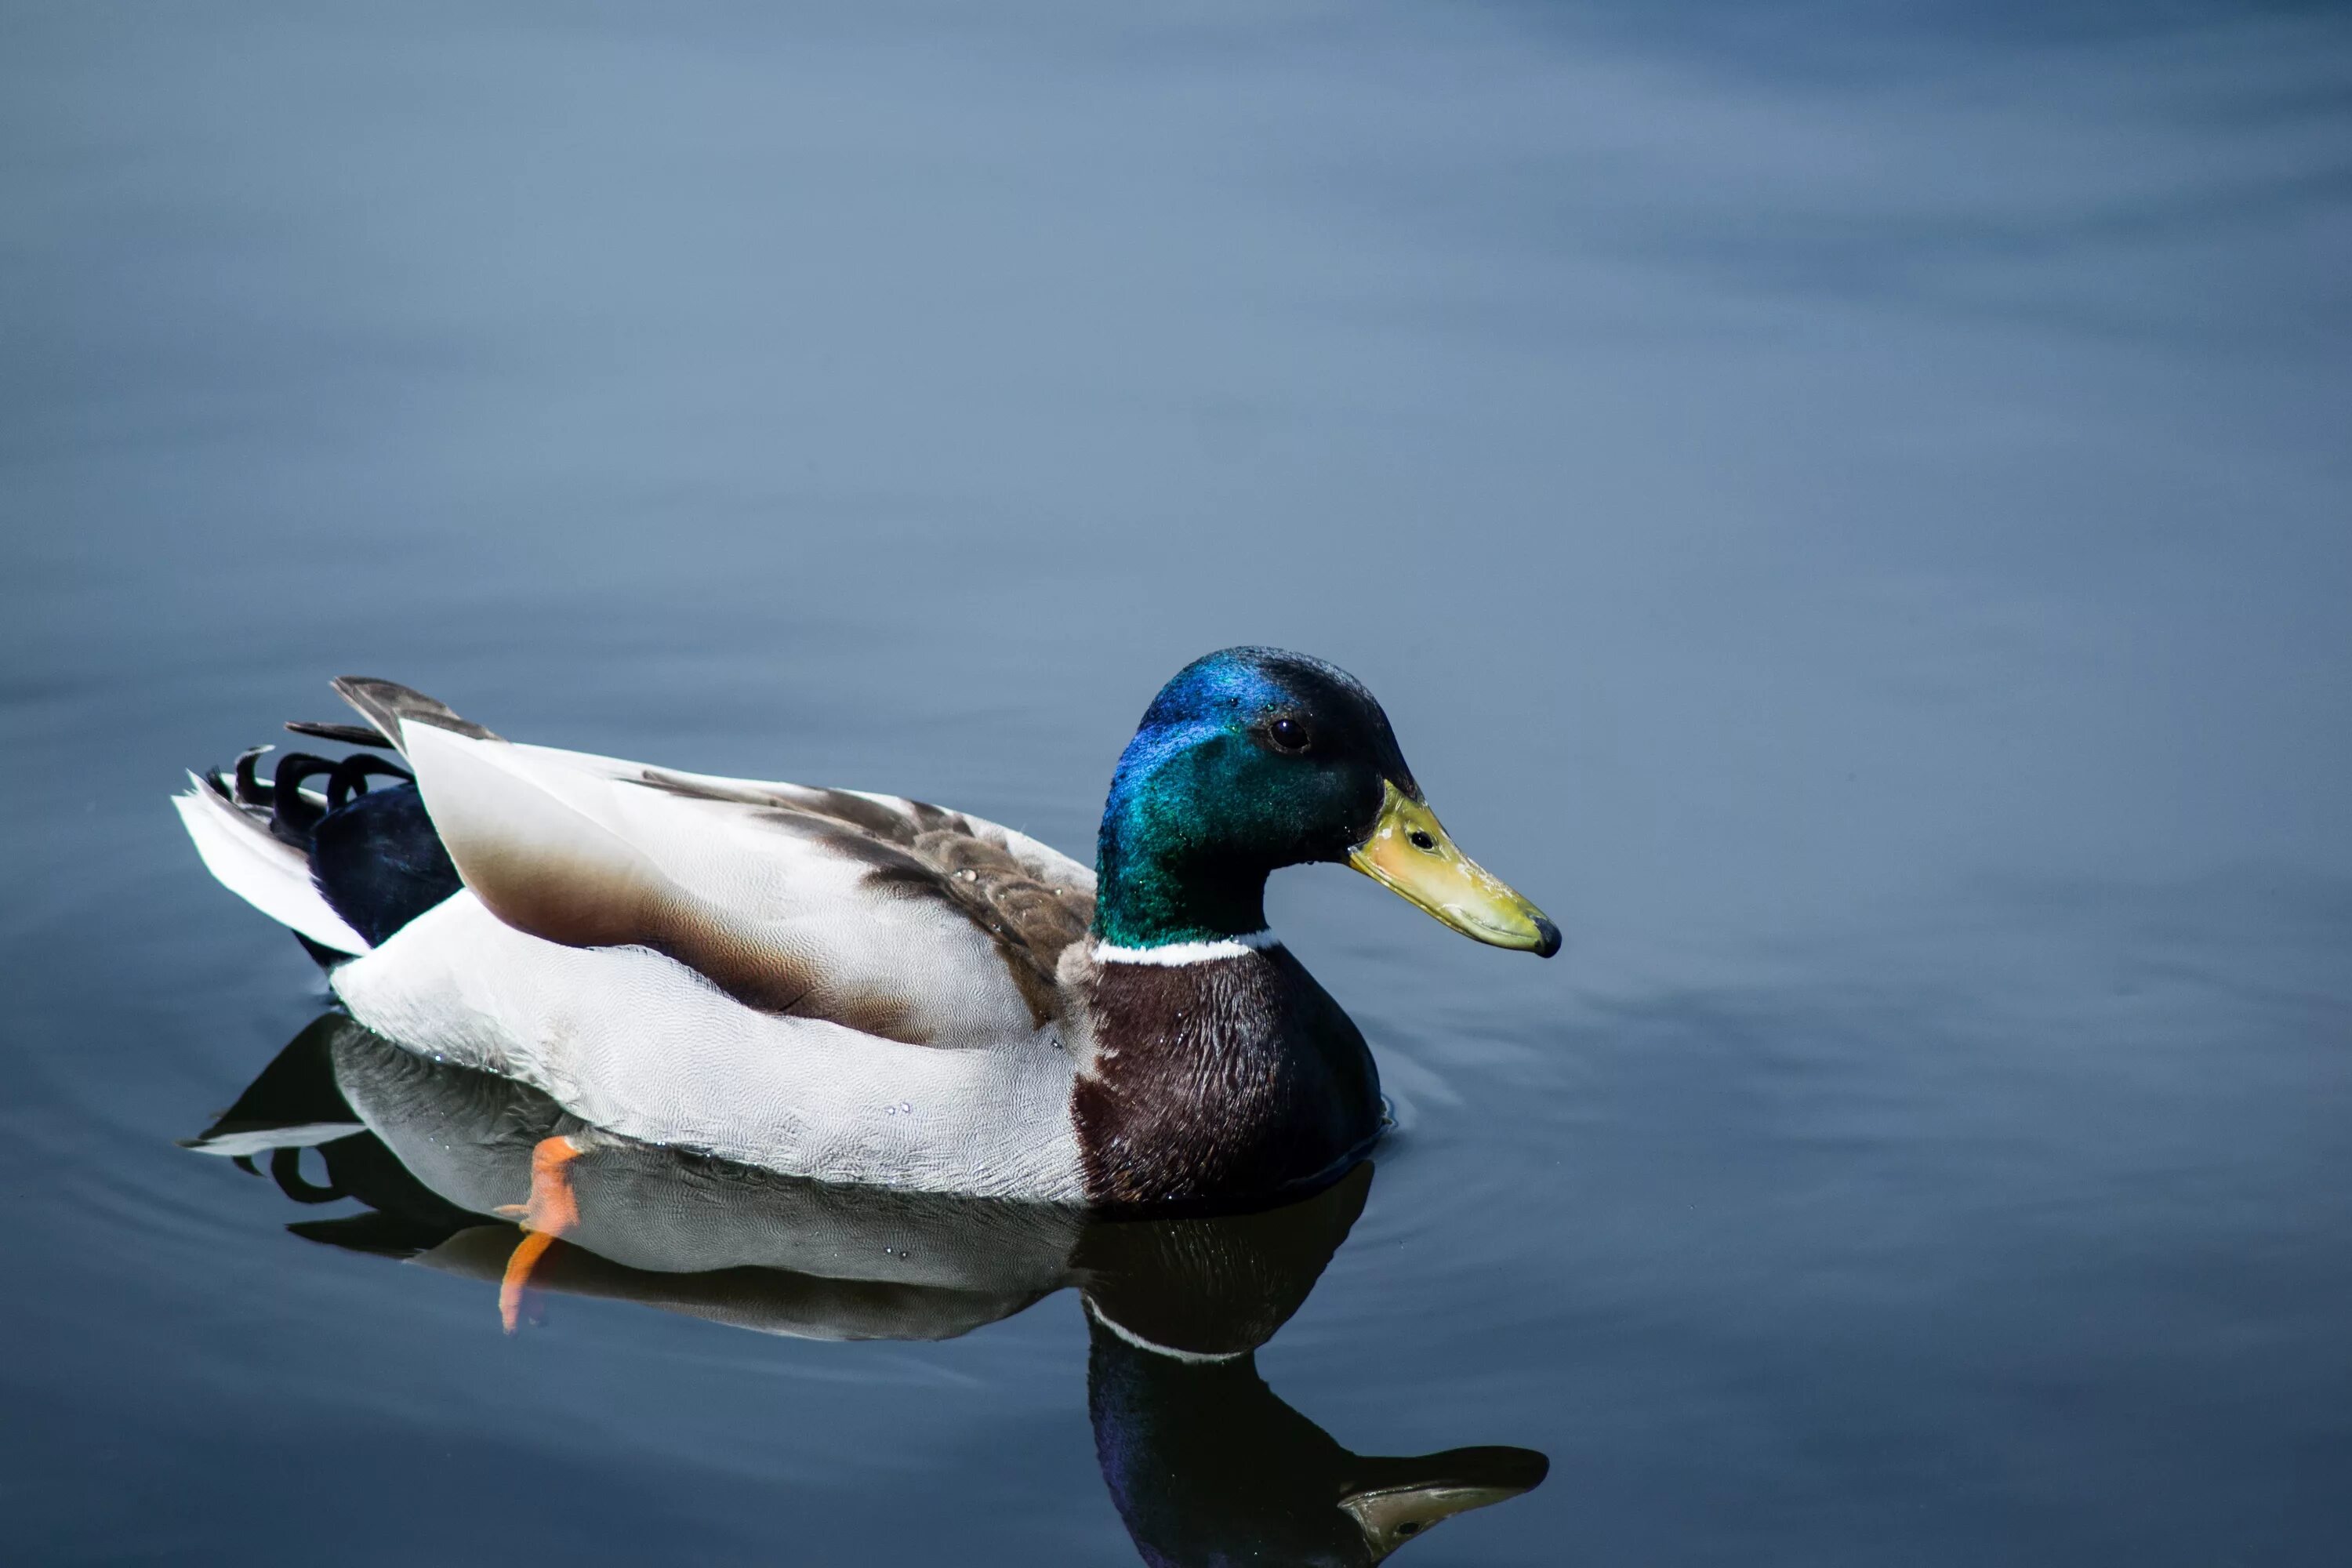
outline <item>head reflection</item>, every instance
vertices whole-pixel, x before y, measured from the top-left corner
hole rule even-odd
[[[944,1340],[1003,1318],[1065,1287],[1081,1291],[1090,1331],[1089,1409],[1105,1483],[1144,1561],[1171,1565],[1245,1560],[1312,1564],[1374,1564],[1453,1514],[1511,1499],[1541,1482],[1547,1461],[1528,1449],[1467,1447],[1411,1458],[1356,1455],[1280,1399],[1257,1373],[1254,1353],[1299,1308],[1361,1210],[1371,1177],[1369,1165],[1305,1203],[1257,1215],[1181,1220],[1108,1220],[1066,1209],[824,1185],[708,1162],[597,1134],[533,1091],[499,1078],[430,1063],[331,1013],[299,1034],[194,1147],[269,1173],[288,1196],[306,1205],[354,1198],[364,1212],[290,1225],[303,1237],[495,1282],[509,1329],[531,1319],[554,1292],[625,1300],[761,1331],[821,1339]],[[304,1174],[305,1152],[324,1169],[323,1183]]]

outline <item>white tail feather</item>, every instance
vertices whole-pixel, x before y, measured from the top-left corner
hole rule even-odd
[[[311,879],[308,859],[300,850],[273,837],[266,826],[239,811],[203,780],[191,773],[192,788],[173,800],[207,869],[224,885],[268,916],[326,948],[352,954],[366,953],[371,947],[326,901]]]
[[[182,1147],[199,1152],[225,1157],[251,1157],[278,1150],[312,1147],[367,1131],[365,1124],[354,1121],[253,1129],[183,1142]]]

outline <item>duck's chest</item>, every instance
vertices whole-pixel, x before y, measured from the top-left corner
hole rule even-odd
[[[1108,961],[1092,964],[1075,988],[1087,1015],[1090,1047],[1073,1089],[1072,1116],[1089,1199],[1099,1205],[1248,1202],[1337,1174],[1377,1137],[1381,1116],[1377,1070],[1353,1022],[1285,949],[1275,948],[1183,965]]]

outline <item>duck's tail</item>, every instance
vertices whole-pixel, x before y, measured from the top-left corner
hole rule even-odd
[[[257,748],[239,759],[233,784],[219,772],[189,774],[190,787],[173,800],[206,868],[226,887],[307,941],[316,954],[330,960],[366,953],[372,946],[330,903],[312,877],[308,842],[274,832],[275,813],[247,794],[255,760],[269,748]]]
[[[191,786],[173,801],[204,863],[219,881],[266,914],[294,931],[318,961],[329,964],[366,952],[405,923],[457,890],[460,883],[405,767],[364,751],[337,760],[293,752],[278,757],[269,780],[259,777],[257,764],[273,748],[263,745],[246,752],[229,770],[190,774]],[[446,714],[439,704],[389,683],[347,679],[336,685],[366,716],[389,728],[341,724],[289,723],[293,732],[349,744],[394,749],[401,717]],[[399,698],[415,705],[406,715]]]

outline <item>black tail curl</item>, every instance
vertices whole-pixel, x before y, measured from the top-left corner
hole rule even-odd
[[[270,749],[257,747],[241,755],[235,767],[233,798],[240,807],[268,811],[272,836],[307,852],[313,847],[314,835],[325,816],[371,792],[371,778],[391,778],[413,786],[414,773],[391,760],[366,752],[355,752],[341,759],[331,759],[306,752],[287,752],[277,760],[271,779],[266,783],[257,778],[257,760]],[[324,775],[323,800],[303,788],[311,778]]]
[[[239,756],[226,778],[215,771],[210,784],[248,816],[265,823],[273,837],[306,853],[315,884],[332,909],[373,947],[457,891],[463,885],[407,769],[386,756],[359,751],[336,760],[297,751],[278,756],[268,780],[259,777],[258,762],[272,748],[257,746]],[[289,724],[288,729],[331,740],[383,744],[383,737],[372,729],[352,725]],[[304,946],[324,964],[348,957],[305,940]]]

